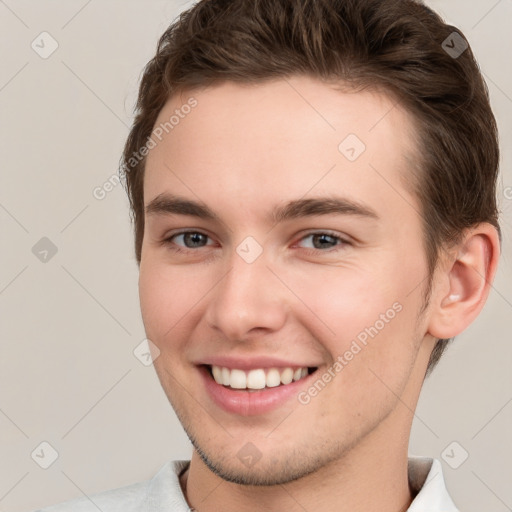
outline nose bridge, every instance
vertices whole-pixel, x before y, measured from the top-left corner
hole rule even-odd
[[[223,335],[234,340],[243,340],[254,330],[277,330],[284,324],[286,315],[286,298],[283,292],[282,286],[268,267],[269,261],[262,249],[255,246],[253,241],[247,240],[239,245],[231,256],[228,272],[215,288],[208,305],[207,319],[210,326],[222,331]]]

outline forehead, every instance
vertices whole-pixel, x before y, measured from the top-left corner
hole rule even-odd
[[[306,194],[337,191],[358,200],[366,193],[368,201],[391,201],[408,194],[402,185],[402,178],[408,171],[409,157],[414,154],[413,121],[407,111],[391,96],[378,91],[349,91],[306,77],[293,77],[255,84],[237,84],[229,82],[202,89],[182,92],[171,97],[159,114],[152,137],[156,144],[147,157],[144,191],[146,204],[164,190],[205,199],[214,195],[232,199],[236,204],[261,208],[266,201],[279,202],[288,194],[292,199]]]

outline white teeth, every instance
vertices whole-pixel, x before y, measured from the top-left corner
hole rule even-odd
[[[222,381],[221,382],[217,381],[218,383],[229,386],[230,384],[230,370],[227,368],[222,368],[221,373],[222,377]]]
[[[266,386],[269,387],[275,387],[280,385],[281,383],[280,375],[279,371],[275,368],[271,368],[268,372],[266,376]]]
[[[212,366],[212,371],[214,378],[216,382],[221,383],[223,382],[222,373],[222,371],[220,367],[216,366]]]
[[[281,374],[281,383],[286,385],[292,382],[294,373],[292,369],[290,368],[285,368]]]
[[[286,385],[305,377],[309,374],[307,367],[298,368],[294,369],[290,367],[283,368],[280,370],[276,368],[264,369],[254,369],[247,372],[239,369],[230,369],[213,365],[211,367],[214,380],[219,384],[236,389],[262,389],[266,387],[276,387],[280,385]]]
[[[247,388],[254,389],[261,389],[265,387],[266,383],[266,378],[265,373],[263,369],[257,369],[255,370],[251,370],[247,375]]]
[[[231,370],[230,380],[230,384],[229,384],[232,388],[239,389],[245,389],[247,386],[247,378],[246,373],[242,370],[235,369]]]

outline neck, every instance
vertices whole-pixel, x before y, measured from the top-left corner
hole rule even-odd
[[[385,433],[375,432],[345,456],[323,467],[319,471],[283,485],[267,486],[247,486],[225,481],[211,471],[194,450],[189,468],[182,478],[181,483],[190,505],[198,512],[254,510],[265,511],[286,510],[290,511],[319,510],[323,512],[366,512],[377,509],[381,512],[405,512],[414,498],[409,487],[407,469],[407,435],[398,439],[382,438]]]

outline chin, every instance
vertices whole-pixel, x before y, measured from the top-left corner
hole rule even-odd
[[[243,449],[233,448],[239,444],[232,437],[225,446],[221,446],[211,438],[196,437],[192,428],[182,422],[184,429],[196,452],[206,467],[216,475],[226,481],[245,486],[271,486],[282,485],[302,478],[312,473],[318,472],[323,466],[328,466],[343,455],[343,447],[339,444],[326,443],[307,446],[303,443],[293,442],[293,447],[282,443],[276,446],[271,446],[271,441],[261,453],[252,442],[241,443],[244,447],[250,444],[250,448]],[[251,454],[253,458],[248,460],[244,460],[247,454]]]
[[[215,458],[207,454],[193,441],[194,447],[204,464],[215,474],[226,481],[241,485],[252,486],[272,486],[285,484],[301,478],[309,474],[314,472],[323,465],[320,461],[308,461],[310,464],[304,462],[303,457],[299,458],[291,457],[291,461],[274,457],[270,460],[260,460],[254,463],[254,465],[245,467],[243,463],[236,456],[229,459],[220,456]]]

